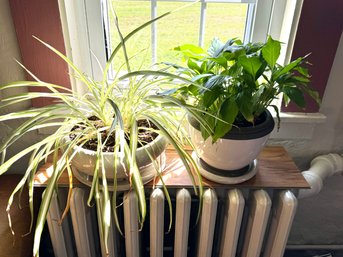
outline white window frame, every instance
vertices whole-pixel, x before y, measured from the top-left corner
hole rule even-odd
[[[109,25],[103,22],[102,11],[102,0],[59,0],[59,5],[61,16],[61,20],[67,55],[81,70],[87,74],[93,76],[94,80],[102,79],[101,67],[105,67],[106,57],[105,45],[110,42],[105,42],[104,27]],[[200,20],[199,45],[202,45],[204,32],[206,13],[206,3],[223,2],[248,3],[248,11],[245,29],[245,35],[244,42],[264,42],[268,35],[284,43],[281,52],[279,63],[288,63],[290,60],[302,6],[304,0],[201,0],[202,7]],[[272,133],[272,138],[300,138],[311,139],[316,124],[325,122],[325,116],[319,113],[310,114],[302,113],[281,113],[282,123],[281,130],[277,133]],[[156,61],[156,48],[157,44],[156,23],[152,27],[151,39],[152,45],[152,61]],[[77,94],[84,94],[86,90],[83,85],[79,84],[74,78],[70,70],[72,87]],[[192,0],[141,0],[144,1],[151,1],[151,13],[152,17],[156,17],[156,5],[157,1],[173,1],[192,2]],[[306,133],[298,133],[301,131],[306,131]]]
[[[59,0],[59,4],[63,31],[68,55],[78,67],[82,68],[84,72],[94,77],[94,79],[101,78],[101,71],[99,64],[103,65],[106,61],[106,56],[105,45],[109,43],[104,41],[104,27],[110,26],[105,22],[104,24],[102,15],[107,15],[106,12],[101,13],[104,8],[103,1],[99,0],[75,0],[71,1],[63,0]],[[283,47],[287,50],[291,50],[290,43],[293,43],[294,38],[290,38],[291,32],[295,33],[296,26],[298,22],[301,5],[303,0],[201,0],[201,7],[199,37],[199,46],[203,45],[205,31],[206,7],[208,3],[243,3],[248,4],[247,20],[246,21],[244,42],[264,42],[269,34],[276,40],[282,40],[287,47]],[[156,62],[157,38],[157,25],[155,22],[151,27],[152,62]],[[157,1],[165,1],[192,2],[192,0],[141,0],[142,1],[151,1],[151,18],[157,17]],[[286,56],[289,51],[284,51],[283,55]],[[285,60],[284,56],[281,60]],[[80,89],[76,86],[76,90]]]

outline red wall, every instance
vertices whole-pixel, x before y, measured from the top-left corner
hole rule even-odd
[[[65,50],[57,0],[10,0],[11,10],[22,58],[22,63],[36,76],[41,80],[71,88],[68,72],[68,68],[65,62],[39,42],[31,36],[34,35],[52,46],[63,53],[65,53]],[[44,98],[32,99],[32,106],[39,107],[52,103],[52,99]],[[27,73],[27,79],[32,81],[32,79]],[[34,88],[33,91],[38,90]]]
[[[313,65],[309,67],[310,74],[312,75],[311,82],[312,87],[319,91],[320,95],[323,96],[339,42],[343,27],[343,0],[304,0],[303,7],[296,36],[294,48],[292,55],[292,60],[310,53],[312,53],[307,60]],[[308,112],[316,112],[320,109],[315,102],[310,98],[306,98],[307,107],[305,111]],[[293,112],[295,111],[304,112],[304,110],[290,104],[287,108],[283,107],[282,110]]]

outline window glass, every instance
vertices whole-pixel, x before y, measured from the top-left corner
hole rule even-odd
[[[105,35],[109,36],[110,47],[107,51],[110,53],[120,41],[116,27],[115,28],[113,9],[116,12],[121,32],[124,36],[142,24],[150,19],[150,1],[132,1],[122,0],[118,1],[112,0],[107,6],[109,21],[109,33],[107,30]],[[132,69],[137,69],[141,66],[147,67],[147,66],[151,65],[151,31],[149,26],[132,37],[126,46],[129,56],[134,59],[130,62],[133,66]],[[112,68],[118,71],[123,64],[124,66],[124,57],[121,51],[119,54],[120,58],[116,58]]]
[[[224,42],[230,38],[238,38],[243,40],[244,36],[245,25],[247,16],[247,4],[227,3],[208,3],[207,6],[206,21],[205,40],[204,45],[207,46],[211,40],[215,37],[217,37]]]
[[[129,56],[133,58],[132,65],[132,69],[147,68],[152,64],[154,58],[156,62],[181,62],[181,57],[177,57],[178,53],[172,50],[172,48],[183,44],[199,44],[199,33],[203,33],[203,45],[206,49],[214,37],[218,37],[223,41],[235,37],[243,39],[247,15],[248,4],[234,3],[207,3],[206,7],[199,3],[195,3],[160,20],[155,24],[157,39],[154,43],[151,38],[151,27],[149,26],[133,37],[127,45]],[[107,37],[109,34],[111,50],[120,42],[114,23],[114,16],[112,12],[112,8],[115,10],[119,19],[119,25],[124,36],[131,31],[143,23],[151,19],[151,1],[145,1],[109,0],[108,4],[109,30]],[[185,2],[165,1],[157,1],[157,16],[185,5]],[[113,70],[118,70],[124,63],[124,59],[122,55],[113,66]],[[203,17],[205,26],[203,31],[200,30],[202,10],[203,7]],[[153,47],[156,47],[156,56],[153,55]]]
[[[200,3],[196,3],[170,15],[160,20],[157,25],[157,62],[164,61],[170,62],[177,63],[177,59],[182,58],[174,58],[179,54],[171,49],[183,44],[198,44],[199,27],[200,13]],[[173,10],[182,6],[186,3],[178,2],[158,2],[157,7],[158,16],[168,11]]]

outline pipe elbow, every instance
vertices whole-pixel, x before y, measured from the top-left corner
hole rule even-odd
[[[311,171],[303,171],[302,174],[310,186],[310,189],[303,189],[299,190],[298,194],[298,198],[300,199],[310,197],[310,196],[318,194],[321,190],[323,186],[323,181],[320,176],[319,176]]]
[[[310,169],[306,171],[302,172],[302,174],[310,186],[310,189],[303,189],[299,190],[298,194],[298,198],[303,198],[312,196],[318,194],[321,190],[323,186],[324,182],[326,178],[339,173],[343,174],[343,156],[336,154],[328,154],[326,155],[322,155],[317,157],[312,160]]]
[[[322,155],[317,157],[312,160],[311,165],[310,171],[312,170],[317,174],[324,180],[324,179],[337,173],[342,173],[343,169],[343,157],[338,154],[334,154],[330,153],[332,154]]]

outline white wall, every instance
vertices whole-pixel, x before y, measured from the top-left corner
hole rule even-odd
[[[324,97],[323,96],[320,112],[326,116],[326,120],[322,123],[313,124],[314,130],[312,131],[303,131],[298,131],[299,134],[312,134],[311,138],[294,138],[270,139],[268,143],[271,144],[281,144],[287,149],[301,169],[306,169],[313,157],[325,153],[333,152],[338,153],[343,153],[343,35],[342,33],[328,81]],[[299,125],[297,130],[305,129]]]

